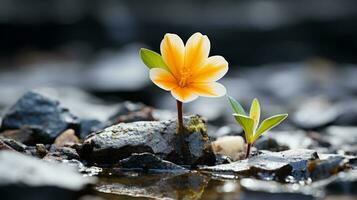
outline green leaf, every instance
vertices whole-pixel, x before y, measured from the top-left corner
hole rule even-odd
[[[149,69],[156,68],[161,68],[167,70],[169,69],[163,60],[161,55],[151,50],[143,48],[140,49],[140,54],[141,58],[144,63]]]
[[[238,123],[241,125],[245,133],[246,139],[248,143],[252,144],[253,142],[254,126],[254,120],[251,118],[243,115],[237,114],[233,114],[233,115]]]
[[[232,108],[234,112],[234,113],[242,115],[246,115],[246,113],[244,109],[239,103],[239,102],[235,100],[235,99],[230,96],[227,96]]]
[[[268,118],[263,121],[258,129],[254,135],[253,140],[254,141],[261,135],[265,132],[271,129],[279,124],[288,117],[288,114],[280,114]]]
[[[260,104],[257,98],[254,98],[254,100],[252,102],[250,110],[250,119],[251,117],[254,121],[254,131],[257,127],[260,119],[260,112],[261,114],[260,108]]]

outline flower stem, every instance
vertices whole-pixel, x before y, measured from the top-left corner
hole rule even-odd
[[[183,104],[182,102],[177,100],[177,107],[178,123],[178,132],[179,134],[183,134],[184,129],[183,120]]]
[[[246,158],[245,156],[246,159],[249,158],[250,155],[251,145],[250,143],[247,143],[247,145]]]

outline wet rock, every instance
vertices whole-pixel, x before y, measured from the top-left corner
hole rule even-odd
[[[286,145],[282,145],[277,142],[274,138],[269,137],[265,137],[263,136],[256,141],[254,145],[258,150],[267,150],[275,152],[287,150],[290,148]]]
[[[60,165],[56,165],[44,162],[40,160],[23,155],[15,152],[1,151],[0,154],[0,190],[1,196],[5,199],[17,199],[40,200],[52,199],[57,200],[67,199],[72,200],[78,199],[81,195],[85,194],[89,184],[93,184],[95,180],[94,178],[85,178],[70,168]]]
[[[72,129],[67,129],[67,130],[62,133],[62,134],[58,136],[54,142],[54,145],[58,146],[56,147],[68,146],[79,143],[79,139],[78,138],[75,134],[75,131]]]
[[[116,113],[109,118],[109,121],[111,125],[117,124],[122,122],[129,123],[127,122],[144,121],[153,121],[154,119],[152,115],[152,112],[153,108],[147,106],[141,103],[135,103],[128,101],[125,102],[121,104],[120,104],[118,109]]]
[[[129,157],[119,161],[118,164],[119,167],[128,169],[145,171],[146,172],[163,172],[180,173],[184,173],[190,171],[185,168],[168,161],[163,160],[160,158],[150,153],[143,153],[139,154],[133,154]]]
[[[96,188],[98,191],[109,194],[122,195],[133,197],[138,197],[154,199],[201,199],[204,190],[208,182],[208,178],[204,176],[200,175],[196,173],[192,173],[188,174],[176,175],[168,174],[154,175],[132,174],[126,174],[120,175],[121,179],[116,179],[115,183],[112,182],[110,178],[115,178],[113,177],[101,178],[101,182]]]
[[[288,176],[292,176],[296,180],[303,180],[308,178],[308,166],[309,162],[319,158],[316,152],[312,150],[302,149],[296,149],[294,150],[290,150],[279,152],[261,151],[261,153],[248,159],[237,161],[229,164],[225,164],[214,166],[209,167],[205,166],[200,168],[203,172],[217,176],[228,177],[242,176],[245,177],[256,177],[262,179],[266,179],[270,180],[272,179],[284,182]]]
[[[240,181],[241,188],[242,186],[243,193],[240,199],[245,200],[256,200],[260,199],[271,200],[287,200],[285,199],[294,200],[314,200],[323,197],[323,192],[320,190],[316,190],[310,187],[296,184],[282,184],[277,182],[267,181],[258,180],[249,178],[245,178]]]
[[[188,164],[192,165],[201,164],[213,164],[215,159],[209,141],[205,128],[205,122],[198,116],[184,117],[185,128],[187,128],[184,153],[182,153],[180,143],[180,136],[182,135],[177,134],[176,119],[165,121],[148,121],[128,123],[122,123],[109,127],[102,131],[89,137],[84,141],[82,149],[80,153],[82,157],[88,161],[100,164],[114,163],[121,159],[127,158],[134,153],[141,153],[148,152],[156,155],[163,159],[179,164]]]
[[[76,117],[69,112],[68,109],[61,107],[58,101],[53,100],[34,92],[27,92],[15,103],[5,115],[3,119],[1,128],[2,130],[13,129],[20,129],[24,127],[31,129],[33,133],[30,138],[36,143],[51,143],[57,136],[68,128],[72,128],[78,131],[79,123]]]
[[[309,163],[308,167],[310,174],[311,179],[314,181],[324,179],[336,174],[341,171],[349,169],[348,159],[343,156],[334,154],[320,154],[320,159],[312,161]]]

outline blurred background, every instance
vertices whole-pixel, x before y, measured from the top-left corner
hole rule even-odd
[[[142,46],[158,51],[160,42],[166,32],[178,33],[185,42],[191,34],[198,31],[209,36],[212,46],[210,55],[223,55],[230,64],[230,71],[221,82],[227,87],[229,94],[241,101],[246,105],[256,96],[260,99],[266,115],[281,112],[291,112],[291,124],[307,128],[315,128],[328,123],[353,125],[357,124],[357,67],[357,1],[353,0],[224,0],[218,1],[202,0],[190,1],[174,0],[170,1],[110,0],[0,0],[0,30],[1,35],[0,62],[0,106],[2,110],[13,104],[19,96],[29,89],[35,89],[58,99],[79,116],[104,119],[113,111],[110,106],[125,100],[137,101],[163,109],[175,110],[175,102],[168,93],[156,87],[150,82],[147,69],[140,60],[138,52]],[[218,125],[233,120],[225,98],[210,99],[201,98],[186,106],[186,111],[203,115]]]

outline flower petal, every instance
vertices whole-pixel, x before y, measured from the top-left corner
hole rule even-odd
[[[193,79],[194,82],[213,82],[218,80],[224,76],[227,73],[228,69],[228,62],[221,56],[212,56],[207,59],[206,62],[203,67],[194,74]]]
[[[190,70],[194,70],[198,68],[202,65],[203,65],[205,61],[208,57],[210,49],[210,42],[207,36],[200,33],[194,33],[188,40],[185,47],[185,67],[192,69]]]
[[[205,83],[191,83],[189,87],[193,90],[196,95],[208,97],[218,97],[222,96],[226,94],[226,89],[222,84],[215,82],[209,82]]]
[[[180,70],[184,65],[185,48],[183,42],[179,36],[175,34],[165,34],[164,38],[161,43],[160,48],[162,57],[164,61],[167,65],[171,72],[175,77],[177,77]]]
[[[165,90],[170,90],[178,86],[175,78],[173,77],[171,73],[163,69],[159,68],[154,68],[150,70],[150,79],[159,87]]]
[[[187,87],[177,87],[172,90],[171,91],[172,96],[176,99],[180,101],[186,103],[194,100],[199,97],[198,96],[193,92],[191,88]]]

